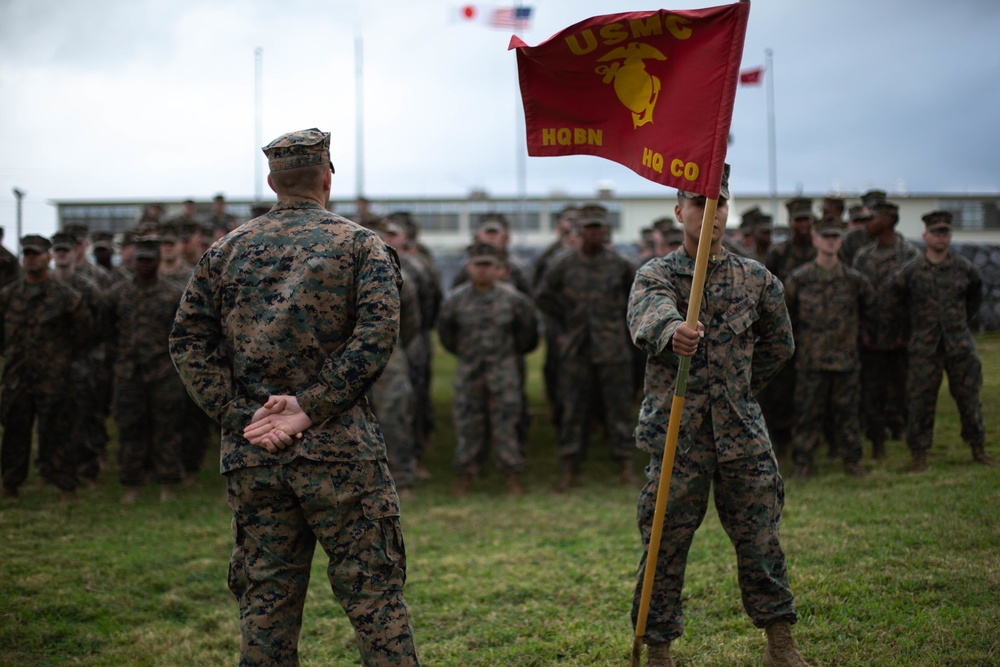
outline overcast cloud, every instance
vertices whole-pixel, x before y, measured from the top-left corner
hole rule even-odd
[[[263,48],[263,143],[286,131],[315,126],[333,132],[334,198],[351,198],[356,190],[355,91],[355,33],[364,35],[364,191],[370,197],[463,196],[475,187],[501,197],[518,194],[517,156],[524,151],[514,54],[505,50],[511,32],[458,22],[459,1],[331,0],[0,0],[0,219],[11,247],[15,220],[14,186],[25,191],[25,231],[52,234],[56,222],[51,199],[206,199],[221,190],[231,198],[253,198],[259,146],[255,140],[254,48]],[[752,4],[743,67],[763,65],[765,48],[774,50],[779,192],[857,192],[871,187],[921,193],[1000,192],[1000,4],[994,0],[871,1],[760,0]],[[613,163],[592,157],[528,158],[527,191],[530,196],[559,191],[586,198],[603,184],[622,194],[656,193],[664,189]],[[734,193],[760,194],[769,191],[765,86],[738,89],[729,155]],[[532,46],[572,23],[597,14],[658,9],[657,5],[611,0],[537,1],[533,27],[520,35]],[[712,6],[717,1],[667,5],[672,9]]]

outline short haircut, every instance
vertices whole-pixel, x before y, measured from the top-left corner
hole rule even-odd
[[[271,182],[277,192],[285,196],[291,195],[308,194],[322,189],[323,180],[330,167],[326,164],[321,164],[291,169],[287,169],[270,172]]]

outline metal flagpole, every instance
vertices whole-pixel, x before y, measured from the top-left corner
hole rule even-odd
[[[518,221],[517,230],[523,236],[526,229],[526,164],[527,150],[525,120],[522,112],[523,102],[515,106],[516,122],[516,136],[515,146],[517,147],[516,168],[518,195]],[[515,74],[516,100],[520,97],[519,78]],[[517,9],[521,7],[521,2],[515,2],[515,18],[517,15]],[[514,244],[527,242],[524,238],[518,238]]]
[[[356,135],[356,198],[364,197],[364,137],[363,126],[364,122],[363,109],[363,41],[360,31],[355,32],[355,69]]]
[[[255,47],[255,136],[254,159],[254,175],[255,179],[254,190],[255,202],[260,202],[262,198],[262,185],[263,181],[262,166],[262,156],[260,148],[263,144],[262,137],[262,67],[263,51],[262,47]]]
[[[777,178],[775,124],[774,99],[774,76],[773,71],[772,50],[768,48],[765,52],[765,74],[767,82],[768,141],[769,147],[769,165],[770,205],[772,218],[776,225],[778,220],[777,201]]]
[[[13,193],[16,199],[16,238],[15,242],[16,254],[20,256],[20,240],[23,234],[22,225],[22,201],[26,193],[16,187],[13,189]]]

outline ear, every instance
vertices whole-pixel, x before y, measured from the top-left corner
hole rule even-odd
[[[332,186],[332,180],[333,172],[328,169],[325,173],[323,183],[324,190],[329,191]]]
[[[270,189],[277,194],[277,190],[273,184],[272,179],[270,174],[268,174],[267,179],[267,183]]]

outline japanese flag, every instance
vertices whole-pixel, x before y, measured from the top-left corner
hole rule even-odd
[[[486,21],[490,14],[490,8],[482,5],[466,4],[453,8],[452,18],[455,22],[470,23],[478,23]]]

